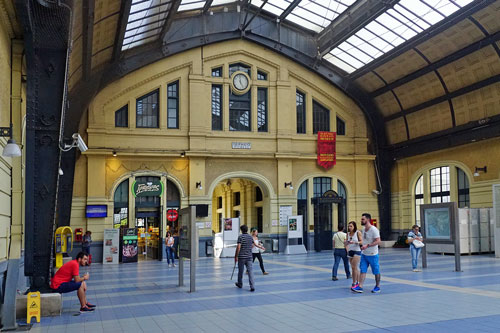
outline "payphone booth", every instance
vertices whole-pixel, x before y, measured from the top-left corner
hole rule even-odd
[[[67,226],[63,226],[56,229],[55,236],[55,247],[56,263],[56,267],[58,268],[62,267],[63,263],[63,253],[67,254],[71,252],[73,248],[73,233],[71,228]]]

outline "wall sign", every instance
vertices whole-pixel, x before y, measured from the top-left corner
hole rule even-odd
[[[178,211],[175,209],[168,209],[167,212],[167,219],[169,222],[173,222],[177,220],[178,218]]]
[[[317,161],[318,165],[322,166],[323,168],[328,169],[332,167],[336,164],[336,132],[323,132],[318,132],[317,153]]]
[[[86,217],[89,218],[96,218],[107,217],[107,205],[87,205],[86,208]]]
[[[134,196],[134,197],[153,196],[161,196],[163,192],[164,188],[163,183],[159,180],[152,180],[154,181],[141,182],[135,181],[132,186],[132,192]]]
[[[232,149],[251,149],[251,143],[249,142],[232,142]]]

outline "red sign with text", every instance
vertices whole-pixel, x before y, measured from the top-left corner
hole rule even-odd
[[[173,222],[177,220],[178,216],[178,211],[174,209],[170,209],[168,210],[167,211],[167,220],[171,222]]]
[[[336,132],[318,132],[317,160],[318,165],[322,166],[323,168],[328,169],[332,167],[336,164]]]

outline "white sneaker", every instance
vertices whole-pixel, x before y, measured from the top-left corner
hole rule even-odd
[[[176,265],[174,264],[172,264],[172,267],[176,267]]]
[[[173,267],[171,265],[173,264],[168,264],[168,267]]]
[[[421,272],[421,270],[419,269],[413,269],[413,272]]]

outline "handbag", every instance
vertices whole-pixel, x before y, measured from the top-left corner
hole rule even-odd
[[[261,252],[261,254],[265,252],[265,249],[259,248],[258,249],[260,254]],[[260,241],[259,240],[259,245],[262,246],[263,246],[263,243]]]
[[[425,245],[422,241],[415,239],[412,243],[417,249],[420,248],[424,247]]]

